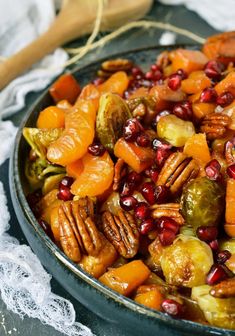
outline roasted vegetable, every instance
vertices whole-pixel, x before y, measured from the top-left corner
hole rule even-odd
[[[102,283],[109,287],[126,296],[130,295],[137,287],[144,283],[150,275],[150,271],[144,263],[140,260],[134,260],[118,268],[110,270],[102,275],[99,279]]]
[[[36,155],[37,156],[42,159],[46,159],[46,155],[48,145],[51,143],[57,139],[58,139],[61,134],[63,130],[62,128],[47,129],[29,128],[25,127],[23,130],[23,135],[26,140],[30,146],[32,150]]]
[[[100,141],[108,150],[112,152],[115,144],[117,140],[121,137],[123,131],[123,127],[127,119],[131,118],[131,113],[127,104],[121,97],[116,94],[110,93],[105,93],[100,97],[99,108],[97,113],[96,122],[96,129],[97,135]]]
[[[218,225],[224,210],[224,206],[225,192],[224,188],[218,182],[211,180],[206,177],[199,177],[195,179],[190,181],[185,187],[182,194],[181,201],[181,208],[182,214],[185,219],[187,225],[191,227],[195,230],[200,226],[213,226]]]
[[[196,300],[199,306],[203,312],[207,321],[212,324],[216,326],[231,329],[235,329],[235,317],[234,313],[235,309],[235,297],[222,299],[220,298],[216,298],[209,294],[211,287],[207,285],[192,288],[192,299]]]
[[[195,134],[195,131],[193,123],[189,121],[185,121],[179,118],[174,115],[168,115],[161,117],[158,123],[157,124],[157,132],[159,137],[167,141],[172,145],[178,147],[184,146],[187,140]]]
[[[163,249],[162,254],[160,261],[161,266],[167,283],[171,285],[181,286],[190,288],[204,284],[205,284],[206,276],[210,269],[213,263],[213,258],[211,250],[209,246],[205,243],[194,237],[180,235],[170,246]]]

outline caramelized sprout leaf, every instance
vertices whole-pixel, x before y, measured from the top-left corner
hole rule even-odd
[[[47,148],[51,142],[55,141],[60,135],[61,134],[63,129],[62,128],[48,129],[29,128],[25,127],[23,130],[23,135],[26,140],[34,152],[35,152],[38,157],[42,159],[46,159],[46,156]]]
[[[124,124],[126,120],[132,117],[131,113],[125,101],[119,95],[111,93],[105,93],[100,97],[99,106],[96,119],[96,129],[97,135],[101,143],[111,152],[113,151],[114,145],[119,138],[121,137],[123,129]]]

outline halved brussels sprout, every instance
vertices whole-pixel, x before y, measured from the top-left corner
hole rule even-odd
[[[190,121],[186,121],[179,118],[172,114],[164,116],[162,116],[157,124],[157,133],[159,137],[165,140],[175,147],[179,147],[184,146],[187,140],[192,137],[195,133],[195,129],[193,123]]]
[[[160,261],[161,267],[167,283],[172,285],[188,287],[190,288],[204,284],[205,284],[206,276],[210,269],[213,263],[213,256],[210,247],[205,243],[194,237],[179,235],[173,243],[173,244],[163,249],[162,254]]]
[[[192,299],[196,300],[201,310],[202,310],[207,321],[213,325],[224,328],[235,329],[235,298],[227,298],[223,299],[219,298],[216,298],[209,294],[211,287],[207,285],[192,288]]]
[[[222,185],[215,181],[211,180],[206,177],[199,177],[190,181],[185,187],[182,194],[181,201],[181,208],[182,214],[185,220],[187,225],[195,230],[200,226],[213,226],[218,225],[224,210],[225,202],[225,190]]]
[[[50,176],[54,176],[58,174],[61,175],[61,174],[65,174],[65,168],[63,167],[49,164],[47,160],[46,160],[39,157],[35,160],[31,162],[28,158],[26,161],[25,166],[25,175],[28,180],[30,187],[34,190],[39,188],[43,188],[45,179],[49,177]]]
[[[23,130],[23,135],[26,140],[32,149],[36,154],[39,158],[44,159],[46,158],[47,147],[48,147],[50,143],[56,140],[61,134],[63,130],[62,128],[48,129],[29,128],[25,127]]]
[[[99,108],[97,113],[96,122],[96,129],[97,135],[101,143],[111,152],[113,151],[114,145],[121,136],[123,131],[123,127],[127,119],[131,118],[132,115],[124,99],[122,99],[119,95],[111,93],[105,93],[100,97],[99,104]]]
[[[220,250],[228,250],[231,254],[235,254],[235,239],[233,238],[228,238],[226,239],[221,239],[219,243]],[[235,209],[234,210],[235,212]]]

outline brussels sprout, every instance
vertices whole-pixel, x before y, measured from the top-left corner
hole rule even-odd
[[[42,189],[42,194],[44,195],[48,194],[51,190],[56,189],[58,189],[59,185],[60,182],[65,175],[66,174],[58,174],[54,175],[51,175],[45,178]]]
[[[182,214],[185,220],[187,225],[191,227],[195,230],[200,226],[213,226],[218,225],[224,210],[225,202],[225,190],[218,182],[211,180],[206,177],[198,177],[198,178],[191,180],[185,187],[182,194],[181,201],[181,208]]]
[[[62,128],[48,129],[28,128],[25,127],[23,130],[23,135],[26,140],[32,149],[36,154],[39,158],[44,159],[46,158],[47,147],[48,147],[50,143],[56,140],[61,134],[63,129]]]
[[[196,300],[201,310],[202,310],[207,321],[213,325],[220,327],[231,329],[235,329],[235,297],[227,298],[223,299],[214,297],[209,294],[211,287],[207,285],[192,288],[192,299]]]
[[[34,190],[39,188],[43,188],[44,186],[45,179],[46,179],[50,176],[54,176],[58,174],[61,175],[61,174],[65,174],[65,168],[63,167],[58,166],[54,165],[50,165],[47,160],[39,158],[38,157],[35,161],[31,161],[27,158],[25,165],[25,175],[28,180],[30,187]]]
[[[161,267],[167,283],[172,285],[188,287],[190,288],[204,284],[205,284],[206,276],[210,269],[213,263],[213,258],[211,250],[209,246],[205,243],[194,237],[179,235],[173,243],[173,244],[163,249],[162,254],[160,261]]]
[[[233,238],[229,238],[231,239],[224,239],[220,240],[219,244],[220,250],[228,250],[231,254],[235,254],[235,239]]]
[[[172,145],[178,147],[184,146],[187,140],[195,134],[195,131],[193,123],[189,121],[185,121],[171,114],[171,115],[162,116],[157,124],[157,133],[159,137],[167,141]]]
[[[132,115],[128,107],[126,102],[119,96],[115,94],[111,93],[105,93],[100,97],[99,106],[96,119],[96,129],[97,135],[100,141],[108,150],[112,152],[115,144],[117,140],[121,137],[123,131],[123,127],[126,120],[132,117]]]

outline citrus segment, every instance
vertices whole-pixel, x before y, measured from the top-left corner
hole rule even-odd
[[[113,181],[114,167],[113,163],[108,153],[109,152],[105,152],[103,156],[99,157],[97,156],[93,156],[89,153],[85,154],[83,158],[82,157],[83,170],[80,175],[71,186],[71,192],[75,195],[82,197],[89,196],[91,197],[100,195],[109,188]]]
[[[75,161],[82,157],[86,152],[88,146],[92,143],[94,136],[94,131],[95,121],[94,117],[95,113],[95,109],[94,105],[90,102],[85,101],[84,105],[82,103],[65,116],[65,129],[62,134],[55,142],[51,143],[48,149],[47,156],[48,160],[53,163],[65,166],[70,163]]]

